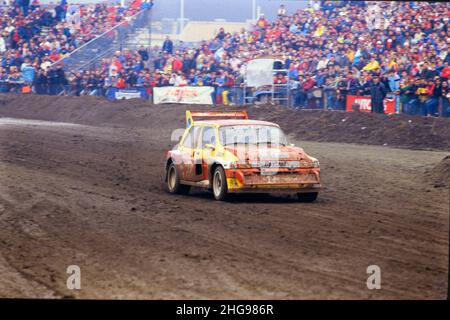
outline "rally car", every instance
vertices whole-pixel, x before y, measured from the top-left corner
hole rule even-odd
[[[225,200],[230,193],[245,193],[249,192],[268,193],[283,192],[296,193],[300,201],[307,202],[315,201],[321,188],[320,179],[320,168],[318,160],[308,155],[300,148],[288,143],[284,134],[277,124],[265,121],[249,120],[246,112],[194,112],[186,111],[186,118],[187,127],[179,142],[172,150],[168,151],[165,168],[165,181],[169,192],[175,194],[187,194],[192,186],[212,190],[215,200]]]

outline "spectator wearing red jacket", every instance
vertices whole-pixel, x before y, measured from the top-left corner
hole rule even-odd
[[[282,73],[278,73],[280,74],[277,74],[277,76],[275,76],[274,80],[274,84],[286,84],[287,82],[286,75],[285,77]]]
[[[178,58],[174,58],[174,60],[172,62],[172,71],[176,72],[180,72],[183,68],[183,64],[182,60]]]
[[[130,7],[136,9],[140,9],[142,4],[142,0],[133,0],[130,5]]]
[[[449,67],[448,62],[445,62],[444,65],[444,67],[441,72],[441,77],[447,80],[450,79],[450,65]]]
[[[119,89],[124,89],[126,88],[126,84],[125,79],[121,76],[119,76],[115,85],[116,88]]]
[[[303,89],[306,93],[307,92],[310,90],[315,86],[316,82],[309,74],[306,79],[304,83],[303,84]]]

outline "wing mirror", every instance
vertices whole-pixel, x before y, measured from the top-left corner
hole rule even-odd
[[[205,146],[205,150],[206,149],[213,151],[215,150],[215,146],[212,144],[205,144],[204,148]]]

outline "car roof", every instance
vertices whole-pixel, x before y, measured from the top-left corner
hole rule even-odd
[[[218,120],[209,120],[195,121],[194,124],[211,125],[225,126],[246,125],[263,125],[279,127],[277,124],[270,122],[257,120],[239,119],[220,119]]]

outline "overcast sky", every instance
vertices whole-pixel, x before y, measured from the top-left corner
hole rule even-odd
[[[217,19],[224,19],[235,22],[242,22],[252,18],[252,0],[185,0],[185,15],[187,19],[205,21]],[[299,8],[303,8],[307,5],[308,1],[304,0],[256,0],[257,5],[261,7],[262,12],[270,19],[273,19],[276,15],[277,10],[280,4],[284,4],[289,12]],[[181,0],[154,0],[155,4],[153,18],[159,20],[163,18],[178,18],[180,14],[180,4]],[[82,3],[105,2],[98,0],[69,0],[70,3]],[[51,2],[56,3],[60,0],[41,0],[41,3],[47,3]],[[118,1],[108,1],[115,4]]]
[[[252,18],[252,0],[185,0],[185,17],[194,20],[207,21],[217,19],[226,19],[227,21],[242,22]],[[296,9],[305,7],[309,1],[289,0],[285,1],[273,0],[256,0],[257,6],[261,6],[261,10],[268,18],[272,19],[276,16],[278,8],[283,3],[286,7],[288,12]],[[180,0],[156,0],[153,17],[160,20],[162,17],[171,18],[178,18],[180,14]]]

